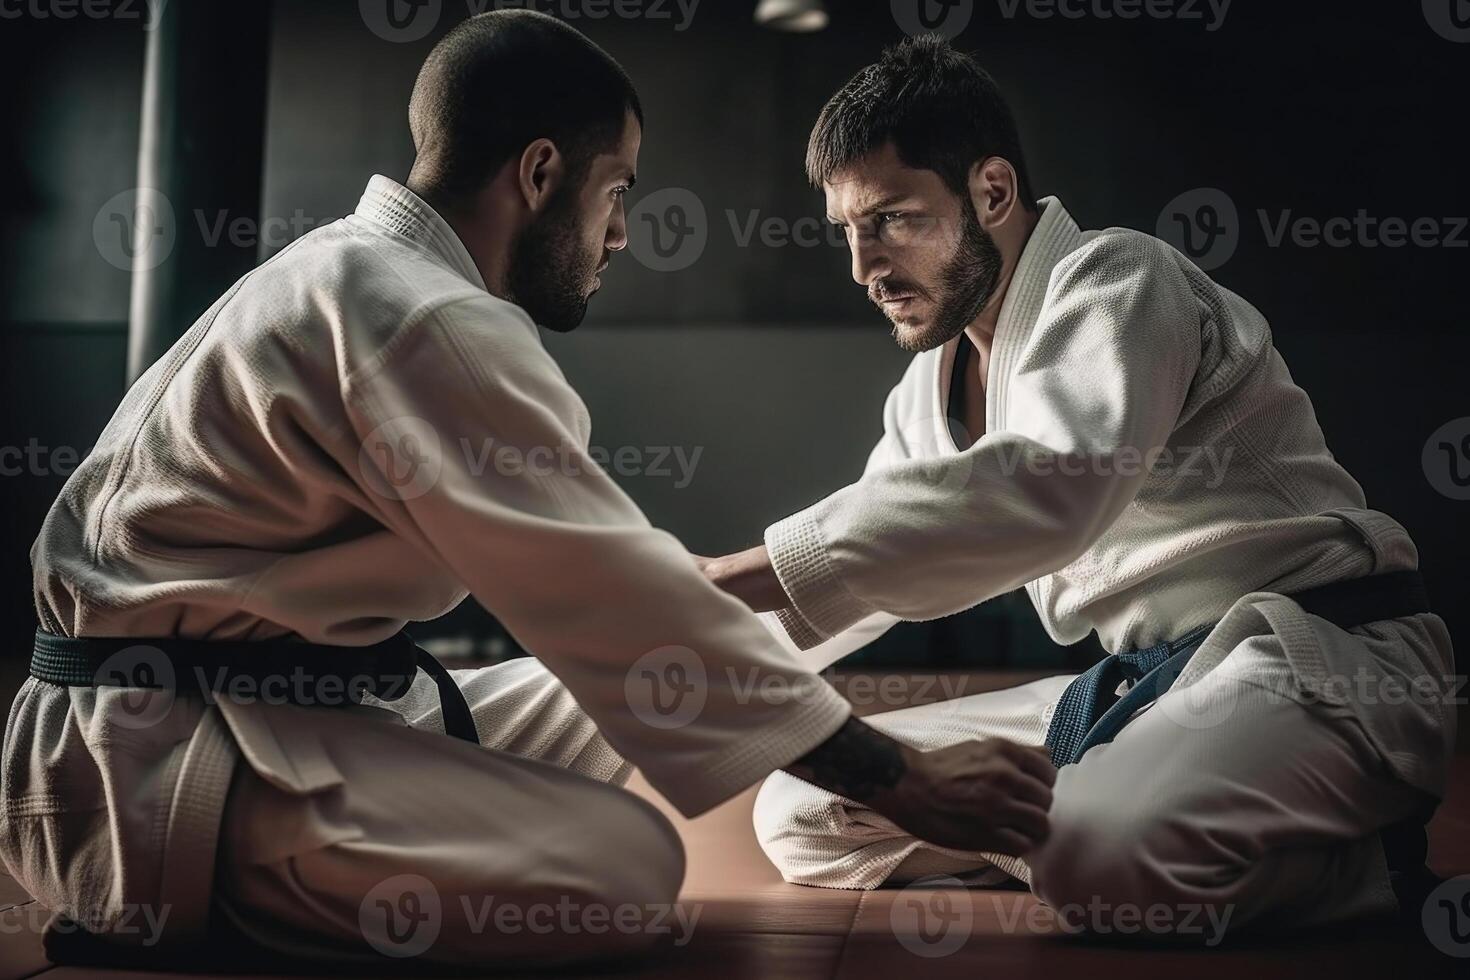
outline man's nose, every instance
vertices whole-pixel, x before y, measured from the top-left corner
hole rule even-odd
[[[621,198],[619,198],[612,213],[604,246],[611,251],[621,251],[626,247],[628,239],[627,234],[625,210]]]
[[[852,276],[859,285],[868,287],[891,272],[891,264],[876,237],[850,234],[849,244],[852,257]]]

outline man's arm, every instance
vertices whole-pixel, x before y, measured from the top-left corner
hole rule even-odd
[[[1188,281],[1163,244],[1141,236],[1114,235],[1090,244],[1059,264],[1027,347],[1028,368],[1007,380],[1004,424],[959,453],[939,447],[870,467],[862,479],[766,529],[765,549],[714,560],[715,581],[755,608],[775,608],[796,645],[809,649],[877,612],[913,621],[947,616],[1061,568],[1085,551],[1120,515],[1149,475],[1145,461],[1167,444],[1189,392],[1200,356],[1199,310]],[[890,398],[884,425],[897,436],[906,430]],[[783,587],[785,599],[772,595],[773,578]]]
[[[755,612],[773,611],[789,607],[790,601],[774,571],[766,546],[760,545],[747,550],[718,558],[696,558],[702,570],[710,581],[728,593],[740,599]]]
[[[823,744],[784,769],[790,774],[836,794],[866,804],[917,837],[939,846],[1022,855],[1046,839],[1055,771],[1044,750],[999,739],[968,742],[924,753],[895,741],[856,718],[851,719]]]
[[[356,467],[361,505],[391,531],[434,555],[558,677],[619,753],[639,766],[652,784],[686,815],[696,815],[783,766],[803,767],[815,781],[857,794],[916,834],[940,840],[946,829],[923,814],[930,800],[957,799],[974,847],[988,840],[988,797],[973,785],[994,775],[980,764],[940,770],[926,754],[920,762],[850,719],[851,707],[817,675],[800,666],[748,610],[709,583],[676,538],[655,529],[588,454],[586,410],[548,356],[525,314],[485,297],[443,308],[395,337],[370,364],[346,377],[344,400],[362,446],[347,449],[343,462]]]

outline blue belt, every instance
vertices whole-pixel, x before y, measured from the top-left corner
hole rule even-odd
[[[1138,710],[1152,703],[1168,691],[1186,664],[1212,631],[1215,624],[1198,625],[1177,639],[1143,649],[1111,655],[1071,681],[1058,701],[1045,738],[1053,764],[1059,767],[1077,762],[1091,747],[1111,741]],[[1343,628],[1430,612],[1422,576],[1416,571],[1401,571],[1348,580],[1289,595],[1307,611]],[[1132,683],[1120,698],[1114,692],[1125,679]]]

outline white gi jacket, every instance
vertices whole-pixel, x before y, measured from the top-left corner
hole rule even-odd
[[[985,390],[986,433],[959,452],[945,417],[958,340],[916,356],[883,407],[884,430],[861,480],[766,529],[773,567],[795,607],[765,618],[819,669],[872,639],[895,621],[935,619],[1024,585],[1051,638],[1070,645],[1094,630],[1114,653],[1171,639],[1200,624],[1224,620],[1176,683],[1189,685],[1250,635],[1274,630],[1284,642],[1298,685],[1349,706],[1396,772],[1411,784],[1442,796],[1456,716],[1447,696],[1393,696],[1392,687],[1429,679],[1445,689],[1454,666],[1449,636],[1438,616],[1416,616],[1369,636],[1349,634],[1276,595],[1363,575],[1417,567],[1417,552],[1405,529],[1386,515],[1367,509],[1362,489],[1329,453],[1307,394],[1293,383],[1260,312],[1214,282],[1171,246],[1128,228],[1082,232],[1056,198],[1046,198],[1000,310]]]
[[[743,604],[710,584],[674,537],[655,528],[588,455],[590,418],[522,309],[489,294],[470,256],[448,224],[406,188],[378,175],[353,215],[313,231],[234,284],[133,387],[50,511],[31,552],[38,615],[43,629],[65,636],[167,636],[261,640],[294,633],[311,642],[364,646],[448,611],[471,593],[562,681],[614,748],[686,815],[702,812],[822,743],[849,717],[848,703],[790,656]],[[11,815],[51,814],[70,844],[56,851],[78,865],[55,875],[96,876],[99,907],[123,894],[149,897],[156,852],[168,844],[164,875],[190,879],[209,852],[237,752],[263,777],[297,793],[341,782],[326,748],[293,732],[270,705],[221,702],[219,714],[180,703],[164,722],[138,727],[103,709],[125,693],[47,687],[28,702],[35,715],[11,719],[11,763],[8,785],[34,788],[4,804]],[[652,727],[629,708],[629,669],[646,653],[669,646],[691,649],[705,670],[704,706],[682,726]],[[283,839],[313,831],[305,826],[280,828]]]

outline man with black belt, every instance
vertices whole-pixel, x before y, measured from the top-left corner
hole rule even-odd
[[[1082,231],[1057,198],[1033,195],[1015,123],[992,79],[973,61],[932,36],[902,43],[841,88],[819,116],[808,149],[809,179],[826,193],[829,218],[846,229],[854,278],[890,318],[897,342],[917,355],[883,407],[883,432],[861,480],[768,528],[763,546],[703,563],[710,578],[760,611],[813,669],[825,668],[899,620],[936,619],[1024,585],[1051,637],[1070,644],[1095,631],[1113,655],[1086,673],[869,718],[874,726],[918,748],[994,735],[1045,748],[1058,768],[1047,840],[1023,857],[933,847],[863,805],[778,772],[762,788],[755,819],[765,851],[792,882],[861,889],[937,871],[1027,882],[1043,900],[1104,931],[1188,934],[1187,924],[1297,926],[1401,908],[1414,917],[1424,884],[1422,822],[1444,790],[1455,731],[1450,638],[1418,581],[1416,548],[1399,523],[1367,508],[1361,488],[1330,454],[1307,395],[1293,383],[1260,313],[1163,242],[1132,230]]]
[[[635,765],[685,814],[699,814],[780,767],[871,806],[928,841],[1020,853],[1044,837],[1053,767],[1042,752],[994,739],[920,753],[864,726],[831,688],[794,660],[743,605],[713,586],[674,537],[656,530],[588,455],[590,418],[536,333],[576,327],[610,257],[626,243],[622,196],[634,180],[642,117],[631,82],[605,53],[555,18],[513,10],[470,18],[433,49],[409,107],[418,155],[406,186],[375,176],[353,215],[308,234],[232,287],[133,387],[48,514],[32,552],[39,626],[31,673],[11,711],[0,772],[0,853],[17,880],[57,915],[46,940],[56,960],[209,965],[257,951],[339,964],[395,957],[477,967],[551,963],[641,948],[665,935],[684,867],[679,840],[657,810],[618,787]],[[473,593],[537,658],[447,673],[400,632],[406,621],[436,618]],[[698,690],[672,712],[641,685],[676,666]]]

